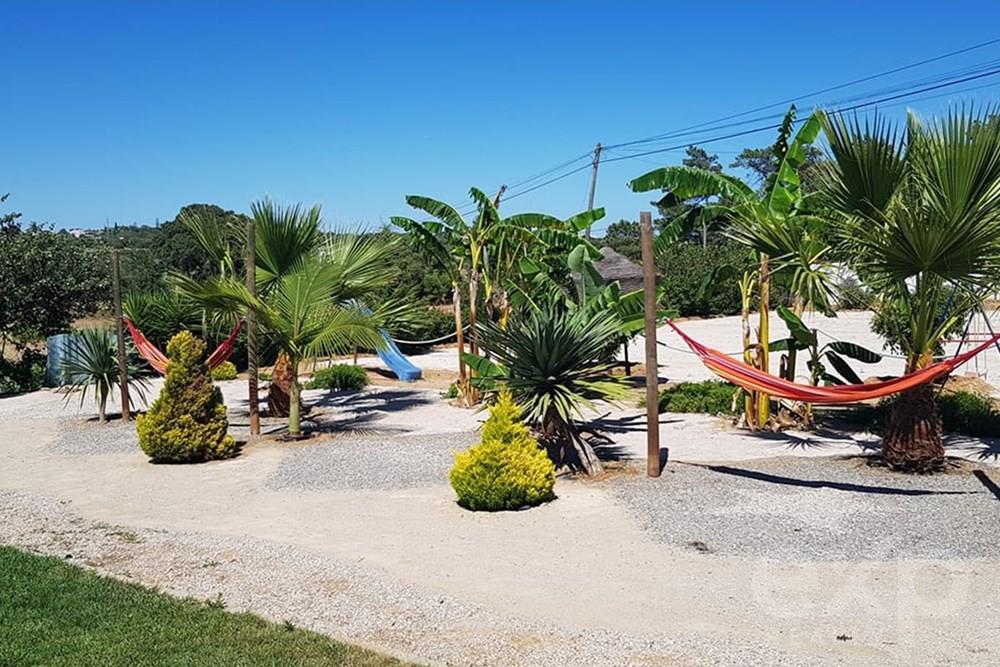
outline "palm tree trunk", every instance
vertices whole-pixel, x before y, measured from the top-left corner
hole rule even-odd
[[[288,355],[281,353],[277,358],[273,367],[271,380],[268,387],[268,414],[272,417],[285,417],[290,415],[290,400],[291,388],[290,379],[292,372]]]
[[[289,434],[294,437],[301,436],[301,431],[300,414],[301,414],[300,391],[297,371],[298,363],[298,359],[293,359],[291,367],[290,398],[289,407],[288,426]]]
[[[478,272],[474,270],[470,272],[469,289],[470,331],[470,353],[477,356],[479,352],[478,340],[477,323],[478,313],[477,309],[478,289]],[[478,403],[478,393],[475,387],[470,385],[468,389],[468,402],[472,405]],[[475,370],[470,370],[470,379],[475,376]]]
[[[740,282],[742,307],[741,312],[741,321],[743,360],[748,365],[752,364],[750,314],[751,296],[750,292],[752,288],[749,276],[744,275],[744,280]],[[748,428],[755,429],[757,422],[757,416],[754,392],[745,391],[744,414]]]
[[[925,472],[941,468],[944,464],[945,454],[942,434],[943,430],[941,418],[936,405],[933,383],[925,383],[900,395],[893,405],[884,431],[882,455],[886,463],[894,468],[910,471]]]
[[[454,281],[452,294],[456,333],[459,375],[458,382],[459,395],[464,401],[466,397],[468,386],[467,372],[464,357],[465,346],[464,341],[464,329],[461,310],[461,300],[460,287],[458,283]]]
[[[99,399],[98,403],[99,413],[99,422],[103,423],[107,421],[106,414],[106,410],[108,395],[108,391],[103,389],[99,389]]]
[[[759,281],[759,314],[758,341],[760,348],[760,364],[764,372],[769,372],[768,342],[769,338],[769,261],[768,255],[761,255]],[[770,400],[768,395],[759,392],[757,396],[757,424],[763,428],[770,419]]]
[[[603,472],[604,468],[598,456],[589,443],[568,427],[550,407],[542,423],[542,442],[557,471],[568,472],[582,472],[589,475],[594,475]]]

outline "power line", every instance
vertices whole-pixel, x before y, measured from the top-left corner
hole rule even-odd
[[[887,76],[959,55],[1000,43],[1000,37],[984,42],[888,70],[833,86],[744,111],[682,128],[678,131],[686,131],[741,117],[778,106],[789,104],[799,100],[806,99],[849,87],[855,85]],[[666,133],[642,139],[635,140],[607,146],[607,148],[615,148],[649,142],[664,138],[672,133]]]

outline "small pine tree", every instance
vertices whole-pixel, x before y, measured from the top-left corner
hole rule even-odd
[[[554,498],[555,470],[554,465],[531,435],[530,431],[521,421],[521,411],[505,388],[491,408],[489,418],[484,426],[482,443],[456,455],[456,461],[449,475],[450,482],[458,497],[460,505],[469,509],[492,511],[517,509],[540,504]]]
[[[220,389],[212,384],[208,367],[204,360],[205,344],[186,330],[174,335],[168,344],[167,353],[170,360],[167,366],[165,383],[160,394],[146,414],[138,416],[137,425],[140,447],[154,462],[189,462],[232,457],[237,452],[234,438],[228,434],[228,420]]]
[[[490,408],[490,415],[483,427],[482,434],[482,441],[496,441],[507,445],[517,442],[528,441],[535,443],[528,428],[522,421],[522,412],[513,399],[509,390],[505,387],[498,392],[496,400]]]

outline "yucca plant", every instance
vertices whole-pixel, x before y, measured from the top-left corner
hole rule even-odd
[[[588,309],[568,309],[560,303],[551,303],[529,311],[522,317],[513,318],[505,329],[490,321],[478,324],[482,349],[490,358],[467,354],[466,359],[479,374],[478,383],[486,389],[505,385],[523,411],[526,421],[538,429],[557,467],[581,470],[591,473],[600,472],[602,466],[592,447],[581,437],[579,423],[595,400],[620,400],[628,395],[622,379],[610,373],[613,365],[608,353],[622,334],[621,322],[613,312],[595,312]]]
[[[120,387],[120,376],[118,364],[116,337],[110,328],[87,328],[80,331],[70,339],[66,356],[62,364],[63,375],[70,380],[66,397],[66,403],[71,399],[72,392],[79,391],[81,408],[86,399],[88,391],[92,386],[98,409],[99,422],[105,422],[107,403],[112,391]],[[129,388],[137,393],[145,402],[145,390],[149,385],[144,378],[137,376],[138,368],[130,364],[128,368]],[[130,402],[132,394],[130,390]]]
[[[822,179],[831,206],[841,213],[840,230],[846,256],[865,284],[885,303],[899,303],[908,321],[902,341],[909,373],[930,363],[942,338],[964,314],[964,308],[948,308],[947,295],[956,290],[973,299],[997,287],[1000,276],[1000,128],[994,107],[977,112],[969,109],[951,110],[945,118],[925,123],[911,113],[904,129],[877,117],[864,123],[839,116],[825,118],[824,127],[833,159]],[[929,384],[904,392],[894,404],[883,435],[883,457],[892,467],[927,471],[941,466],[945,455],[942,437],[942,423],[936,407],[934,388]]]

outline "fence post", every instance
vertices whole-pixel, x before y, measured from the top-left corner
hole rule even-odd
[[[120,259],[120,249],[114,248],[112,252],[112,266],[113,296],[115,312],[118,362],[119,370],[119,379],[121,395],[121,414],[123,422],[131,420],[126,351],[125,346],[121,280]]]
[[[246,320],[247,332],[248,388],[250,439],[256,438],[260,433],[259,402],[258,377],[257,323],[255,313],[252,309],[248,311]],[[246,287],[251,296],[256,297],[255,264],[255,224],[252,219],[247,222],[246,233],[247,248],[246,265]]]
[[[656,477],[661,475],[659,428],[657,348],[656,327],[657,312],[656,281],[653,245],[652,216],[650,212],[640,212],[641,249],[643,269],[645,358],[646,380],[647,441],[647,476]]]

